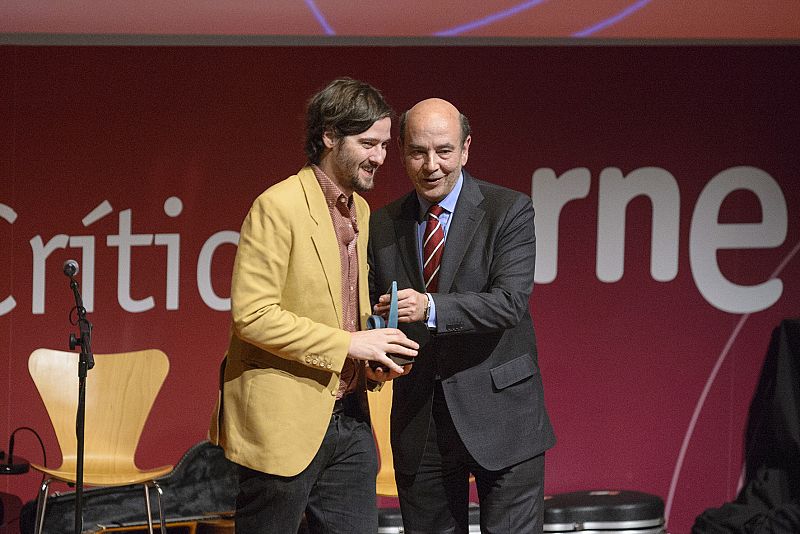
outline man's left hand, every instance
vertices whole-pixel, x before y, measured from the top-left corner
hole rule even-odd
[[[377,382],[385,382],[407,374],[411,371],[413,364],[407,364],[402,367],[404,372],[400,373],[393,370],[386,369],[382,366],[374,368],[368,365],[367,364],[365,369],[366,379]]]
[[[398,291],[398,322],[403,323],[408,323],[418,321],[423,321],[428,298],[426,294],[418,292],[410,288],[406,288]],[[380,296],[378,302],[373,309],[374,314],[383,316],[384,318],[388,316],[391,299],[391,295],[387,293]]]

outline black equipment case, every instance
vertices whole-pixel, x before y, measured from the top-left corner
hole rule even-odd
[[[378,534],[402,534],[404,530],[400,508],[380,508],[378,512]],[[477,505],[471,503],[469,507],[469,528],[468,533],[480,534],[480,522],[479,509]]]
[[[554,495],[545,499],[544,524],[543,529],[545,533],[614,534],[666,534],[664,527],[664,505],[662,499],[656,496],[636,491],[621,491],[601,490],[599,491],[581,491]]]
[[[238,489],[238,471],[235,465],[224,457],[223,450],[205,440],[194,445],[182,457],[171,474],[157,480],[163,491],[162,501],[167,522],[233,510]],[[83,492],[83,515],[84,529],[91,531],[106,526],[117,526],[143,523],[146,519],[142,485],[117,487],[90,487]],[[46,509],[43,534],[62,534],[74,530],[75,493],[71,491],[49,496]],[[34,534],[36,503],[35,499],[23,505],[20,518],[20,533],[25,534]]]

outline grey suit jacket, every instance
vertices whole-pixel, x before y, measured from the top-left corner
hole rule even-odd
[[[499,470],[540,454],[556,442],[544,403],[542,383],[538,366],[535,334],[529,310],[529,300],[533,285],[535,261],[534,212],[530,198],[518,192],[475,179],[464,170],[464,182],[449,229],[441,263],[438,293],[434,294],[438,328],[432,333],[420,322],[401,325],[406,334],[422,345],[410,375],[395,379],[391,424],[392,447],[396,471],[411,475],[419,464],[428,431],[435,380],[438,374],[455,427],[473,458],[486,469]],[[369,247],[371,298],[373,302],[396,280],[400,289],[410,287],[424,293],[416,233],[420,208],[414,191],[372,214]]]

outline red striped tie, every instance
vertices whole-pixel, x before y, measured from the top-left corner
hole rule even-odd
[[[424,258],[423,271],[425,285],[428,292],[436,292],[438,285],[438,277],[444,242],[444,233],[443,228],[439,220],[439,215],[445,210],[437,204],[430,207],[428,214],[426,226],[423,238],[423,254]]]

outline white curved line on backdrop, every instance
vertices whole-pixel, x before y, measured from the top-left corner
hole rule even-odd
[[[673,474],[665,506],[665,522],[668,524],[677,484],[686,454],[698,419],[717,374],[742,328],[749,318],[751,314],[746,314],[741,317],[724,347],[715,364],[708,378],[695,408],[681,446]],[[769,279],[773,279],[777,277],[800,249],[799,241],[778,266]]]

